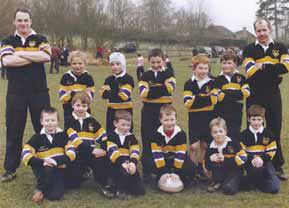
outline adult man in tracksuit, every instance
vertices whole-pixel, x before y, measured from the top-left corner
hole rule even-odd
[[[16,28],[16,32],[3,40],[0,53],[0,57],[3,64],[7,68],[8,87],[6,99],[6,122],[7,132],[6,151],[4,164],[5,172],[1,177],[1,181],[4,182],[13,180],[16,176],[16,170],[19,166],[21,160],[22,142],[26,121],[28,108],[30,113],[33,126],[36,133],[39,133],[41,129],[40,118],[40,113],[43,108],[50,105],[47,83],[45,72],[44,63],[50,61],[51,50],[46,38],[37,34],[31,28],[32,21],[30,12],[25,9],[17,9],[14,18],[14,24]]]
[[[287,49],[284,45],[276,42],[271,37],[272,28],[269,20],[263,18],[255,20],[254,27],[257,38],[256,42],[248,45],[243,52],[244,60],[243,64],[246,70],[247,78],[251,91],[251,95],[247,100],[247,109],[254,104],[262,105],[266,111],[265,117],[266,121],[266,127],[272,131],[276,139],[277,145],[277,152],[273,159],[273,164],[278,176],[282,180],[288,180],[288,176],[284,174],[282,167],[284,160],[281,147],[280,139],[282,119],[282,101],[279,86],[282,80],[281,75],[288,73],[289,67],[289,57]]]

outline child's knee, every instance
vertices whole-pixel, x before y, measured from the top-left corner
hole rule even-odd
[[[229,195],[233,195],[237,193],[238,191],[238,187],[237,187],[230,183],[226,184],[223,184],[223,188],[222,186],[223,193]]]

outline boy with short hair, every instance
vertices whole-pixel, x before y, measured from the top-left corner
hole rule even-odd
[[[124,55],[119,52],[113,52],[109,57],[109,62],[111,66],[112,70],[112,75],[108,76],[105,80],[104,84],[100,90],[100,96],[104,99],[108,99],[107,103],[106,124],[106,130],[108,133],[113,131],[115,127],[113,123],[116,111],[121,109],[126,110],[133,114],[133,108],[131,96],[132,91],[134,87],[134,82],[133,77],[129,75],[126,71],[126,61]],[[133,126],[132,124],[131,131],[132,131]]]
[[[142,74],[143,76],[144,70],[144,57],[139,53],[138,52],[137,57],[138,55],[136,63],[137,67],[136,72],[137,70],[137,77],[138,81],[140,81]]]
[[[141,161],[142,161],[144,175],[144,179],[149,181],[151,174],[149,164],[146,159],[151,157],[151,153],[150,140],[152,136],[152,132],[155,132],[160,125],[159,117],[160,113],[160,108],[165,104],[171,104],[173,100],[172,95],[176,87],[176,80],[174,76],[173,71],[165,68],[165,60],[163,52],[161,49],[155,48],[150,51],[148,58],[150,65],[150,69],[145,72],[141,78],[139,85],[139,94],[143,100],[143,106],[141,114],[141,133],[143,148]]]
[[[206,159],[205,163],[206,165],[206,169],[212,171],[212,176],[213,182],[208,188],[208,192],[213,192],[221,188],[225,194],[233,195],[237,193],[239,189],[240,182],[242,174],[242,165],[246,162],[247,158],[247,154],[242,148],[239,142],[227,136],[227,128],[225,120],[219,117],[214,119],[210,123],[211,134],[213,138],[213,140],[208,146],[206,154]]]
[[[84,52],[78,51],[75,51],[71,52],[68,59],[71,67],[72,69],[66,72],[62,77],[60,82],[59,97],[63,105],[64,115],[64,123],[66,123],[68,119],[71,115],[73,110],[71,103],[72,99],[76,92],[83,91],[85,91],[89,96],[91,100],[93,99],[95,90],[94,82],[93,78],[89,73],[86,69],[85,71],[87,60],[86,55]]]
[[[248,185],[253,186],[257,188],[263,192],[270,193],[277,193],[280,188],[280,183],[279,179],[276,175],[276,172],[273,166],[272,161],[275,155],[277,147],[275,138],[272,132],[263,126],[265,121],[265,110],[262,106],[258,105],[251,105],[248,109],[247,113],[248,121],[250,124],[248,128],[244,130],[241,134],[241,143],[246,151],[248,155],[248,159],[245,166],[247,173],[246,180],[247,178]]]
[[[43,127],[40,134],[35,134],[24,146],[22,152],[22,159],[25,165],[30,165],[37,180],[37,188],[32,198],[33,201],[38,203],[42,201],[44,197],[50,200],[58,200],[62,198],[64,193],[64,180],[63,176],[64,172],[64,168],[72,161],[74,160],[76,156],[75,149],[69,140],[65,132],[64,132],[58,127],[59,121],[59,117],[58,113],[56,109],[52,107],[47,107],[42,110],[40,119]]]
[[[135,195],[143,195],[145,192],[140,176],[137,170],[137,165],[140,155],[140,149],[137,141],[135,137],[130,131],[132,121],[132,117],[129,111],[122,110],[116,111],[114,120],[115,130],[108,134],[107,149],[108,156],[113,164],[113,171],[116,184],[116,196],[122,199],[126,199],[128,194]]]
[[[152,170],[157,176],[158,181],[162,175],[166,174],[174,179],[176,178],[181,180],[185,186],[189,186],[193,177],[192,164],[187,154],[187,144],[186,133],[176,124],[177,120],[177,113],[175,108],[172,105],[166,104],[161,107],[160,112],[160,120],[161,124],[155,132],[151,138],[151,146],[152,156],[153,162],[150,158],[146,158],[148,161],[154,163],[150,166]]]
[[[221,71],[220,75],[216,79],[216,84],[218,89],[220,89],[218,100],[216,107],[216,113],[218,117],[224,118],[228,127],[228,135],[233,139],[239,140],[240,130],[241,132],[243,104],[245,99],[250,96],[250,89],[248,84],[244,75],[240,74],[237,68],[237,55],[232,51],[225,51],[220,60],[221,66]]]
[[[114,195],[111,193],[108,185],[109,161],[106,156],[106,146],[107,136],[105,130],[101,126],[87,111],[89,107],[91,101],[89,97],[86,92],[82,91],[75,94],[72,100],[72,106],[73,110],[72,115],[68,121],[67,120],[66,131],[73,145],[77,151],[77,157],[75,162],[69,167],[69,171],[70,175],[67,176],[67,180],[71,181],[71,186],[76,187],[80,186],[83,170],[87,169],[88,167],[92,169],[93,175],[97,185],[103,195],[110,198]]]
[[[214,108],[217,102],[218,94],[218,90],[215,81],[209,77],[210,66],[210,62],[209,58],[205,55],[198,55],[193,57],[192,68],[193,74],[191,78],[185,83],[184,88],[184,106],[188,109],[189,115],[188,127],[189,129],[190,151],[190,157],[192,161],[198,163],[197,176],[201,179],[207,179],[204,173],[203,167],[204,165],[204,159],[207,146],[210,137],[209,132],[209,123],[215,116]],[[200,153],[198,158],[196,158],[196,152],[198,149]]]

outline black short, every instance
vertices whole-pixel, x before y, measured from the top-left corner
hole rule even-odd
[[[204,141],[208,143],[210,139],[210,133],[209,124],[211,120],[215,117],[215,115],[213,111],[207,111],[205,112],[189,112],[189,123],[188,121],[189,136],[190,144],[192,144],[200,140]]]

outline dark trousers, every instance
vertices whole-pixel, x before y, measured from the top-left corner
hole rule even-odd
[[[157,128],[161,125],[159,118],[160,114],[160,109],[163,104],[146,104],[144,103],[141,113],[141,128],[142,146],[143,144],[141,163],[142,161],[143,171],[144,175],[148,175],[151,173],[150,162],[147,162],[148,158],[152,158],[152,153],[150,143],[151,138],[153,133],[156,132]]]
[[[139,82],[144,72],[144,67],[143,66],[139,66],[138,68],[137,66],[137,78]]]
[[[127,194],[136,195],[144,195],[145,193],[144,185],[143,184],[140,176],[137,170],[134,175],[129,175],[131,174],[127,173],[125,169],[116,165],[113,165],[113,169],[114,177],[113,177],[115,182],[116,188],[118,191],[123,192]]]
[[[106,117],[106,131],[107,133],[110,132],[114,131],[115,127],[113,123],[114,121],[115,115],[115,111],[116,113],[117,109],[107,108]],[[133,110],[131,109],[123,109],[121,110],[125,110],[131,113],[132,117],[133,115]],[[132,120],[130,132],[133,132],[133,120]]]
[[[35,176],[37,180],[37,186],[36,188],[41,191],[47,199],[52,200],[58,200],[62,198],[64,194],[63,170],[63,169],[58,168],[54,168],[42,166],[38,167],[33,167],[32,169]]]
[[[73,161],[70,165],[69,164],[65,170],[65,183],[66,187],[71,188],[78,188],[83,180],[82,176],[83,176],[84,171],[87,167],[91,168],[93,172],[93,176],[96,182],[102,185],[107,185],[108,181],[108,178],[111,177],[111,165],[109,159],[106,157],[100,157],[98,158],[94,157],[94,155],[86,153],[79,153],[75,161]]]
[[[1,71],[1,77],[2,79],[6,79],[6,69],[3,65],[1,69],[0,67]]]
[[[277,145],[277,150],[275,155],[273,159],[273,164],[276,170],[279,171],[283,165],[284,163],[284,159],[282,151],[280,137],[281,133],[282,121],[282,102],[281,97],[280,90],[276,90],[276,92],[272,93],[270,93],[270,97],[266,96],[259,97],[253,96],[255,97],[249,97],[247,100],[247,109],[248,109],[250,105],[256,104],[260,105],[264,107],[266,111],[265,117],[266,121],[266,127],[272,131],[274,136],[275,136]]]
[[[53,68],[55,67],[57,73],[59,73],[59,59],[57,58],[53,58],[51,59],[50,70],[50,74],[54,73],[53,72]]]
[[[222,183],[222,189],[225,194],[227,194],[231,195],[235,194],[239,191],[239,187],[242,174],[242,169],[236,165],[225,163],[227,162],[223,162],[221,163],[212,163],[210,168],[212,172],[212,177],[214,182]]]
[[[27,111],[29,110],[34,130],[37,134],[41,131],[40,116],[41,110],[45,107],[50,105],[50,100],[49,95],[46,91],[45,93],[36,94],[32,95],[17,95],[7,94],[6,99],[6,124],[7,130],[6,147],[6,151],[4,163],[4,167],[6,171],[15,172],[19,166],[21,161],[21,156],[23,135],[26,123],[27,115]]]
[[[275,170],[271,161],[267,161],[261,168],[257,168],[252,166],[251,161],[248,161],[245,165],[245,166],[247,173],[246,179],[244,181],[248,184],[257,188],[263,192],[268,193],[276,193],[279,191],[280,187],[280,181],[278,177],[276,175]]]

